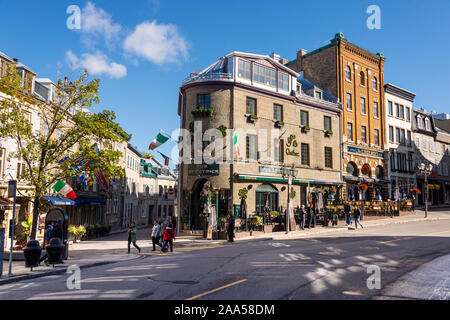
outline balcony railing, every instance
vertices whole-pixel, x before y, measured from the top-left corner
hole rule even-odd
[[[230,73],[208,73],[210,74],[202,75],[197,75],[189,77],[183,80],[182,84],[183,86],[193,82],[210,81],[216,80],[221,81],[227,81],[232,80],[232,74]]]

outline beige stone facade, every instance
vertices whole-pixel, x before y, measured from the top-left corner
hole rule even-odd
[[[291,90],[285,94],[258,87],[239,81],[236,66],[241,58],[251,62],[251,57],[236,54],[228,56],[228,72],[235,81],[195,81],[183,86],[179,109],[183,129],[193,129],[201,122],[202,131],[220,127],[233,130],[224,139],[229,147],[223,163],[209,166],[205,164],[182,164],[181,169],[181,201],[182,215],[186,217],[185,222],[192,229],[201,229],[205,227],[202,215],[204,208],[205,184],[209,189],[211,203],[218,207],[216,216],[221,217],[236,210],[240,203],[239,191],[243,189],[248,191],[246,201],[248,214],[260,213],[265,203],[267,194],[270,194],[270,209],[278,211],[286,209],[288,198],[288,177],[282,174],[282,167],[295,168],[292,189],[296,192],[290,203],[295,207],[311,202],[312,192],[342,185],[340,147],[341,143],[340,104],[309,96],[301,91],[301,83],[296,82],[298,74],[290,71],[289,75],[294,81],[289,81]],[[212,109],[212,114],[200,117],[193,114],[193,110],[199,109],[200,95],[208,95],[208,105],[205,109]],[[269,57],[265,56],[264,60],[278,71],[281,65]],[[308,131],[301,122],[301,111],[308,113]],[[232,137],[235,130],[241,156],[237,154]],[[249,98],[256,104],[255,110],[250,113],[247,107]],[[302,148],[309,153],[302,165]],[[276,146],[280,145],[277,152],[280,158],[274,156]],[[331,125],[325,132],[325,121]],[[251,113],[258,119],[248,119]],[[325,158],[325,148],[327,148],[327,162]],[[190,159],[194,160],[193,150]],[[250,141],[256,142],[256,148]],[[280,111],[275,115],[275,108]],[[258,63],[262,63],[259,56]],[[256,154],[251,155],[254,149]]]

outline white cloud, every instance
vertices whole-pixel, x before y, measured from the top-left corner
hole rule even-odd
[[[118,37],[120,32],[122,29],[121,25],[113,22],[112,17],[109,13],[100,8],[96,8],[95,4],[89,1],[82,10],[81,17],[81,31],[84,36],[83,40],[86,44],[91,45],[93,41],[91,37],[92,36],[96,37],[103,36],[108,45],[110,44],[110,41],[114,40]]]
[[[156,20],[150,22],[146,21],[136,26],[135,30],[129,35],[127,37],[124,42],[124,49],[128,52],[157,64],[162,64],[168,62],[178,62],[180,58],[187,59],[189,45],[185,39],[180,35],[176,26],[172,24],[158,24]]]
[[[112,78],[121,78],[127,76],[127,70],[125,66],[111,61],[106,55],[99,51],[92,54],[88,53],[85,53],[78,57],[71,51],[66,51],[66,57],[71,65],[72,69],[79,69],[77,68],[87,69],[88,73],[94,75],[99,75],[104,74]]]

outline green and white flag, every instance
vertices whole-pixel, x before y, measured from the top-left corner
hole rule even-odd
[[[54,186],[51,188],[54,190],[58,193],[71,199],[72,200],[76,199],[77,198],[72,188],[66,183],[62,180],[58,180]]]
[[[149,150],[153,150],[166,142],[169,138],[161,133],[159,133],[156,138],[152,141],[149,147]]]

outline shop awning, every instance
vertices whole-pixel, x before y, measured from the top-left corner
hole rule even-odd
[[[92,204],[95,205],[99,204],[103,204],[105,203],[104,199],[100,198],[84,198],[80,197],[82,198],[76,198],[75,201],[76,205]]]
[[[12,202],[6,198],[0,197],[0,209],[5,210],[14,208],[13,207],[13,202]],[[20,208],[20,204],[16,204],[16,209]]]
[[[255,175],[237,174],[237,177],[241,180],[253,180],[257,181],[274,182],[278,182],[287,183],[289,179],[280,177],[263,176]],[[291,183],[298,184],[307,184],[328,185],[343,185],[343,182],[335,181],[326,181],[320,180],[304,179],[294,178]]]
[[[67,198],[53,197],[49,196],[45,196],[41,198],[44,199],[50,202],[52,205],[57,206],[72,206],[76,205],[75,201],[72,200]]]

